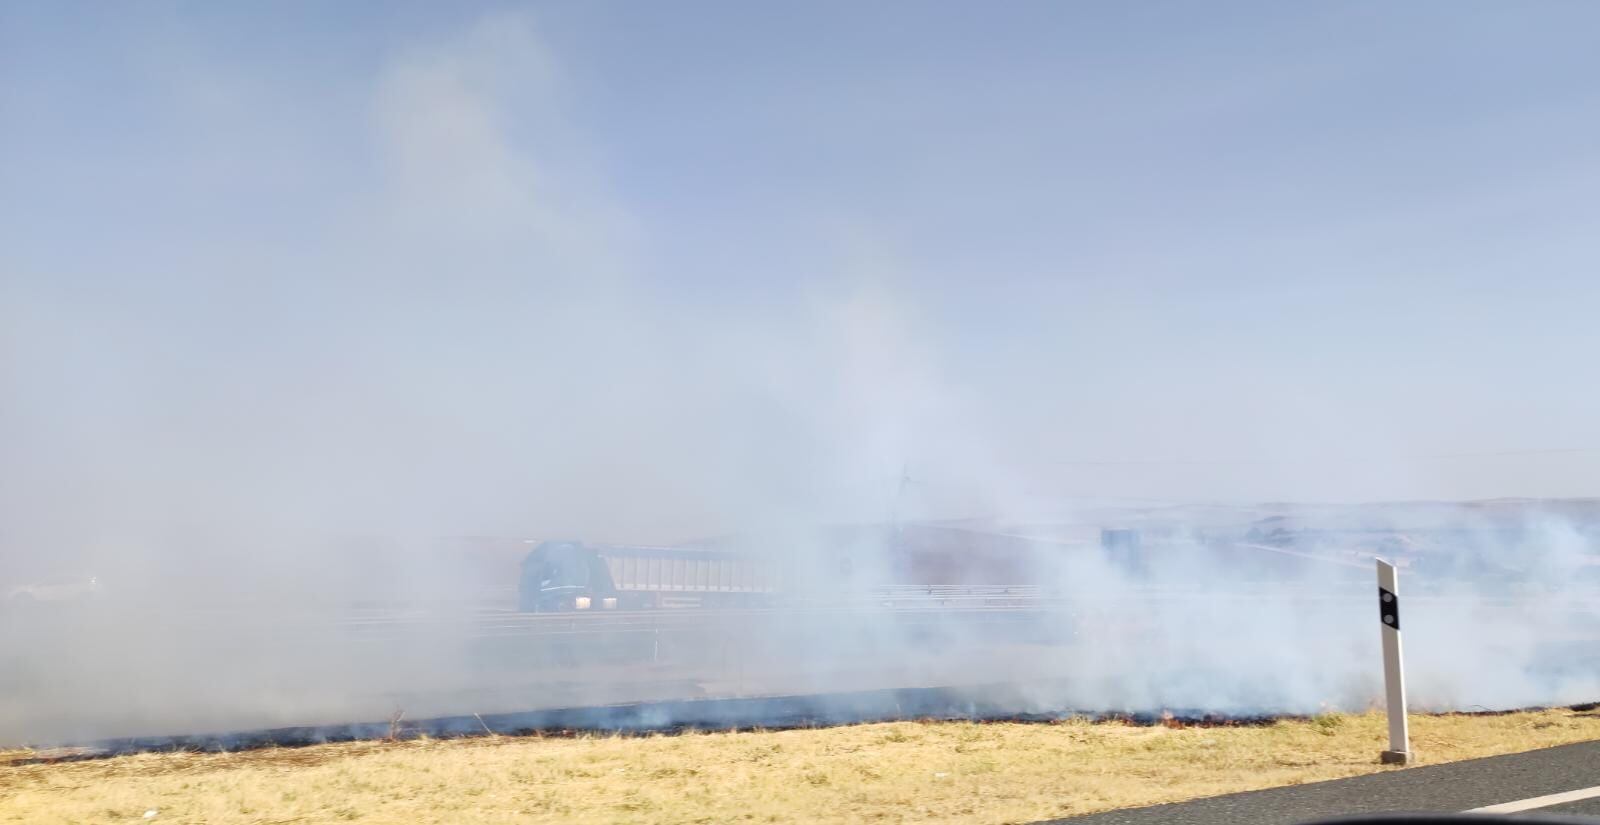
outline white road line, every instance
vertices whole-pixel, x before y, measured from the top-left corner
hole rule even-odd
[[[1600,797],[1600,786],[1587,788],[1471,809],[1466,813],[1512,813]]]

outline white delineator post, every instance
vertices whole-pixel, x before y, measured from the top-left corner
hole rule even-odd
[[[1396,567],[1382,559],[1376,559],[1377,570],[1389,737],[1389,749],[1382,752],[1379,759],[1385,764],[1407,764],[1410,760],[1409,738],[1400,628],[1400,617]]]

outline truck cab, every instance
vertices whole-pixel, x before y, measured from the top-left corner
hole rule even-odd
[[[596,552],[577,541],[545,541],[536,546],[522,561],[519,588],[519,610],[526,612],[552,612],[615,609],[617,603],[615,586],[607,565]]]

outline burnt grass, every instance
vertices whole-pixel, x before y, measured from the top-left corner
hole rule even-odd
[[[1019,713],[1012,709],[1025,705],[1015,685],[999,685],[988,688],[922,688],[751,698],[700,699],[404,720],[402,715],[380,722],[288,727],[215,733],[117,738],[51,747],[18,754],[4,764],[17,765],[98,759],[141,753],[227,753],[270,748],[300,748],[335,743],[469,738],[491,736],[570,738],[590,736],[652,736],[715,732],[794,730],[895,721],[1054,724],[1073,721],[1148,727],[1191,728],[1265,727],[1282,721],[1312,721],[1317,716],[1291,713],[1223,713],[1198,709],[1122,710],[1061,710]],[[1440,715],[1491,716],[1550,709],[1541,707],[1512,710],[1454,710]],[[1567,707],[1576,712],[1600,711],[1600,701]]]

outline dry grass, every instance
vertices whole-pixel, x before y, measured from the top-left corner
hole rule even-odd
[[[349,744],[228,754],[149,754],[86,762],[22,765],[0,754],[0,822],[415,823],[485,823],[572,820],[590,823],[833,822],[1020,822],[1373,772],[1384,740],[1383,719],[1370,713],[1250,727],[1177,729],[1075,721],[1051,724],[898,723],[815,730],[700,734],[645,738],[508,738]],[[1494,716],[1429,716],[1413,720],[1414,746],[1426,764],[1600,738],[1600,715],[1558,710]]]

